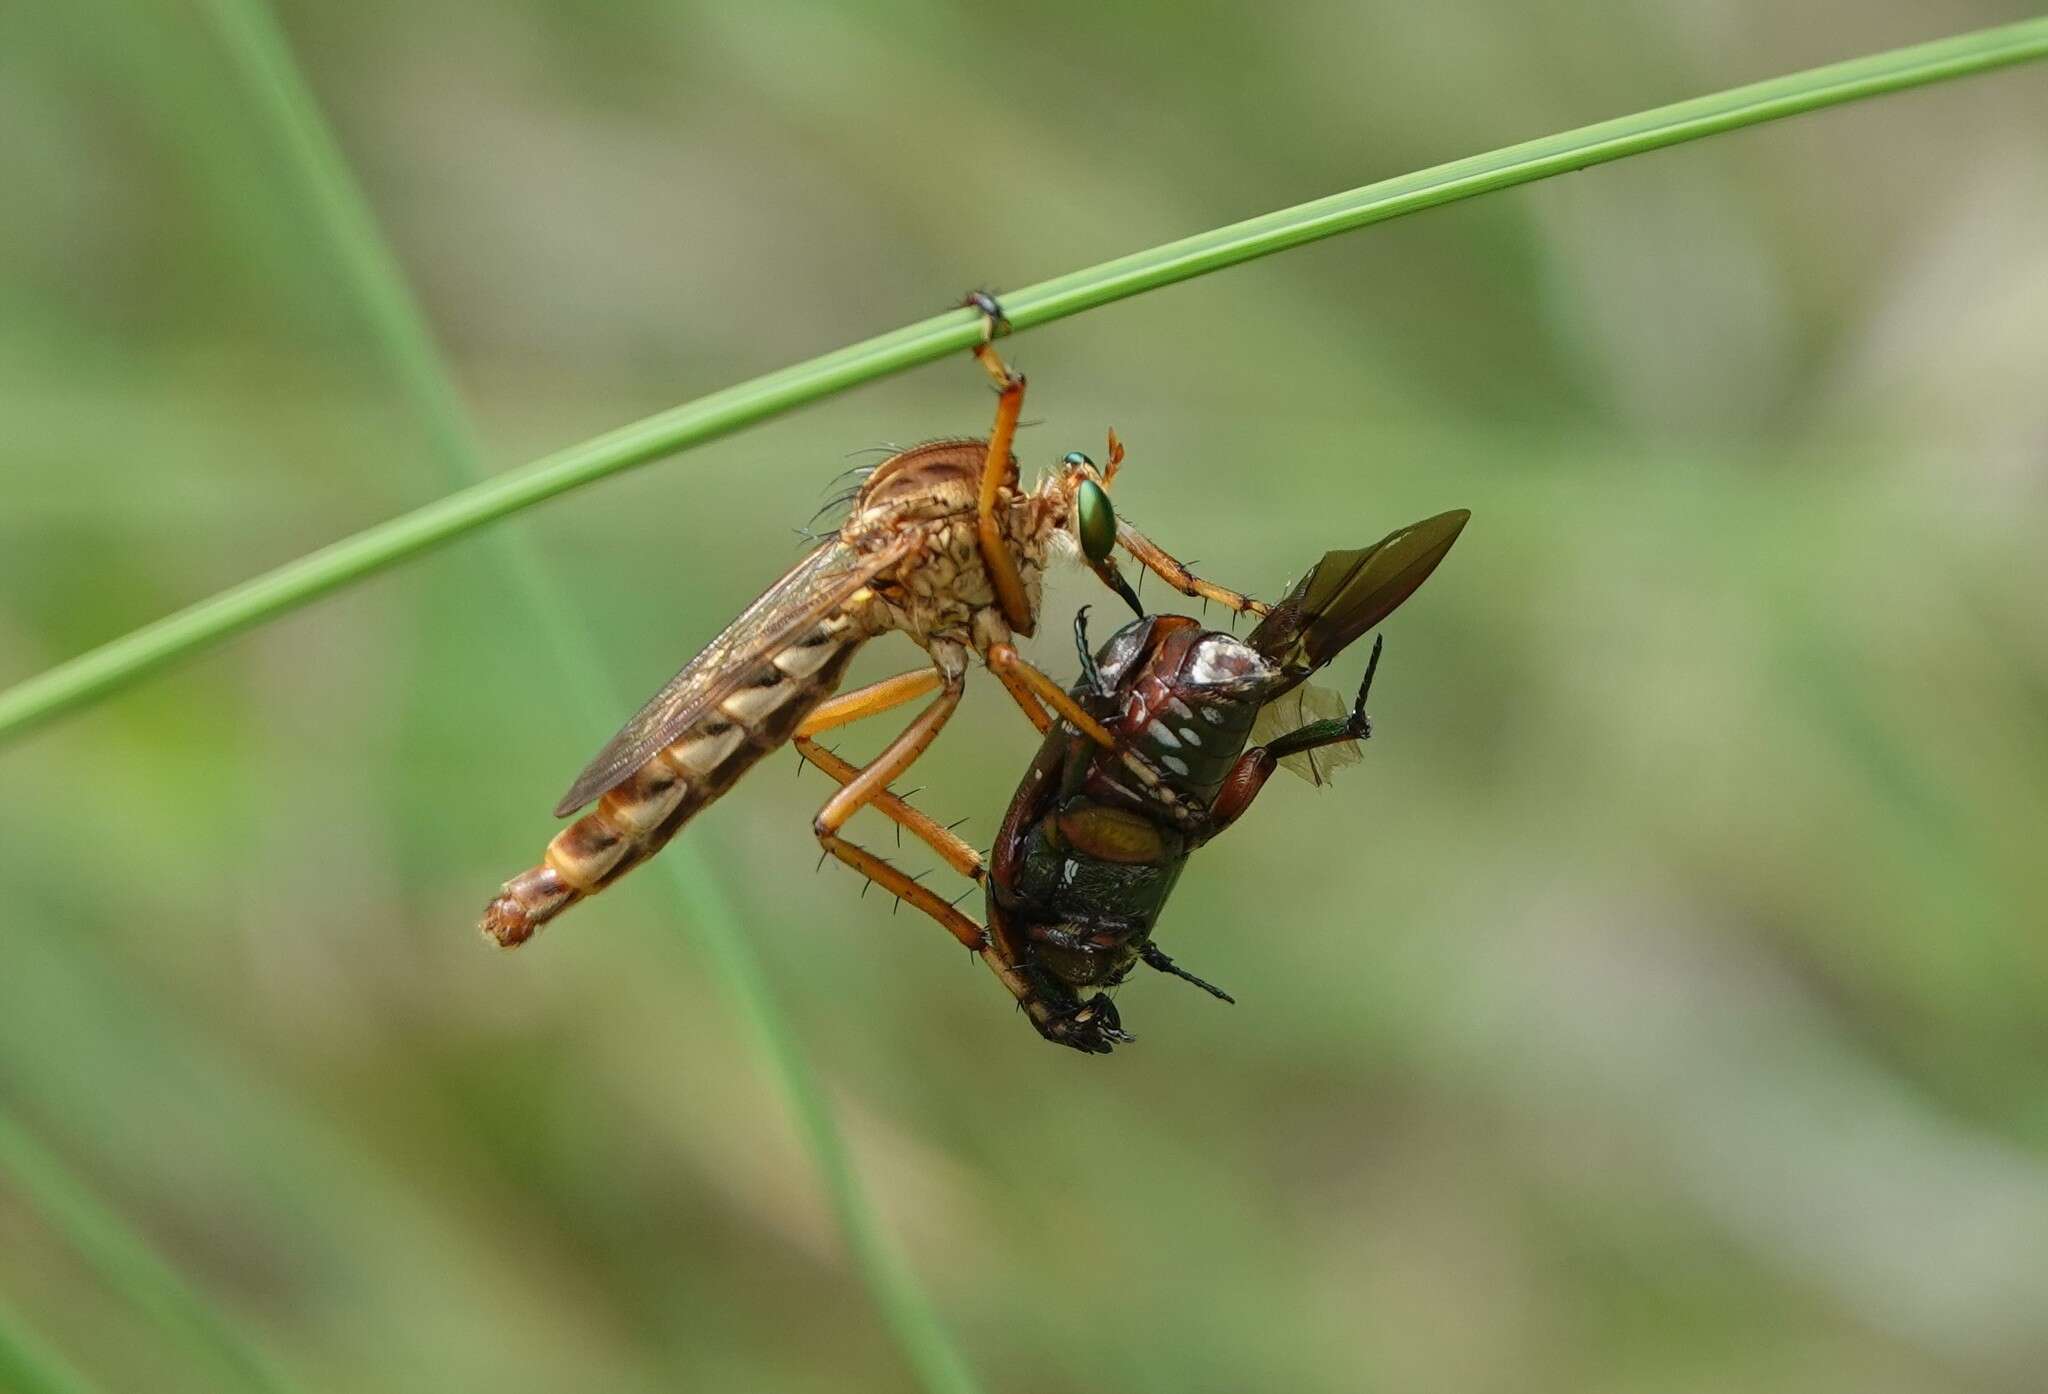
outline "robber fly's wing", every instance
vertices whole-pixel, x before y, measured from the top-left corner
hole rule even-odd
[[[555,807],[556,816],[565,817],[610,790],[683,735],[704,714],[752,678],[758,668],[907,553],[910,538],[872,552],[860,552],[835,538],[819,546],[762,594],[637,712],[580,774]]]
[[[1307,682],[1262,707],[1257,714],[1249,738],[1252,745],[1264,745],[1285,734],[1312,723],[1331,720],[1344,721],[1351,713],[1346,699],[1335,690]],[[1280,761],[1280,766],[1318,786],[1329,782],[1335,770],[1362,761],[1364,755],[1359,741],[1348,740],[1287,756]]]

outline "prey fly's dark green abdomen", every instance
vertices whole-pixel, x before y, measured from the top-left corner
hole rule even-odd
[[[1054,815],[1036,822],[1025,836],[1013,883],[1007,887],[1007,908],[1037,946],[1037,954],[1070,986],[1108,986],[1120,981],[1130,968],[1136,945],[1148,938],[1188,858],[1187,836],[1171,828],[1147,827],[1151,845],[1133,849],[1133,855],[1106,856],[1088,837],[1093,825],[1130,816],[1124,811],[1079,796],[1064,802]]]

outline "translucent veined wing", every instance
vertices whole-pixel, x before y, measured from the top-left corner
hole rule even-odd
[[[1340,693],[1317,684],[1305,683],[1262,707],[1256,716],[1248,742],[1253,745],[1265,745],[1278,737],[1315,722],[1348,719],[1351,705]],[[1336,769],[1363,761],[1363,753],[1359,741],[1349,740],[1284,757],[1279,765],[1318,786],[1328,783]]]
[[[908,554],[914,540],[907,536],[874,552],[862,552],[835,538],[820,545],[757,598],[638,711],[581,773],[555,807],[556,816],[565,817],[610,790],[683,735],[704,714],[755,676],[761,664],[795,641],[867,583]]]

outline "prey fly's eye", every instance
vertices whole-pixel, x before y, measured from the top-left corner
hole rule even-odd
[[[1115,515],[1107,492],[1093,480],[1082,480],[1077,491],[1077,533],[1084,554],[1091,563],[1100,564],[1110,556],[1117,534]]]
[[[1093,468],[1093,461],[1087,454],[1077,451],[1073,451],[1066,454],[1062,459],[1062,464],[1067,467],[1072,468],[1082,467]]]

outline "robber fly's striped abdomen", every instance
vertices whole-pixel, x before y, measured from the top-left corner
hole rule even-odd
[[[486,909],[481,928],[506,948],[521,944],[564,909],[607,886],[661,849],[691,817],[729,790],[752,765],[791,739],[802,720],[837,689],[851,660],[869,633],[844,611],[824,618],[809,634],[763,661],[751,680],[728,695],[671,744],[600,798],[595,808],[554,837],[539,865],[511,879]]]

